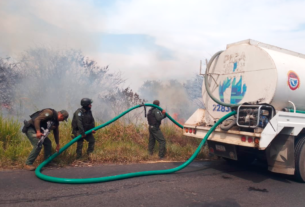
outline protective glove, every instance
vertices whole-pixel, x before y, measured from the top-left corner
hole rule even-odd
[[[36,136],[37,139],[40,139],[43,134],[39,131],[37,131]]]

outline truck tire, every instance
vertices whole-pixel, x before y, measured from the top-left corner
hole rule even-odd
[[[304,146],[305,141],[305,137],[301,137],[297,142],[295,145],[295,177],[297,181],[302,182],[304,183],[305,181],[305,144]]]

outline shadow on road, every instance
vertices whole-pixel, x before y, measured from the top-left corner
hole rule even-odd
[[[256,160],[250,165],[241,165],[237,163],[233,163],[222,160],[216,160],[218,161],[213,161],[205,162],[207,161],[197,162],[192,163],[182,171],[176,172],[182,175],[182,174],[186,174],[194,172],[202,171],[202,176],[220,175],[224,179],[231,179],[232,177],[236,177],[256,183],[260,183],[266,180],[271,179],[282,182],[287,183],[295,183],[294,176],[290,175],[279,174],[268,171],[268,166],[264,163]],[[175,165],[179,166],[182,163],[176,163]]]

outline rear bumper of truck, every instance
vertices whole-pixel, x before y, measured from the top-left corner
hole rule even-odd
[[[264,150],[266,148],[260,148],[259,144],[261,137],[261,133],[258,133],[242,131],[232,129],[227,131],[221,130],[219,126],[211,134],[208,139],[209,140],[216,142],[234,145],[237,146],[241,146],[245,147],[256,148],[260,150]],[[211,127],[205,125],[204,116],[205,118],[205,109],[197,109],[189,119],[188,119],[184,125],[183,134],[186,136],[198,138],[203,139]]]
[[[246,147],[259,148],[259,142],[261,135],[261,133],[256,133],[248,132],[233,130],[224,131],[219,128],[216,128],[214,132],[209,136],[208,140],[210,140],[216,142],[224,143],[233,145],[242,146]],[[190,125],[184,125],[184,127],[183,134],[186,136],[198,138],[203,139],[207,133],[210,129],[210,127],[206,127]]]

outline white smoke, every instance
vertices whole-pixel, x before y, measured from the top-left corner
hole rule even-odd
[[[80,100],[85,97],[93,99],[93,112],[101,118],[107,109],[106,107],[101,107],[103,103],[101,98],[119,88],[124,81],[119,73],[110,73],[107,66],[100,67],[98,63],[83,56],[81,52],[73,49],[67,50],[63,50],[47,48],[35,48],[25,52],[19,64],[19,73],[21,77],[20,81],[15,85],[15,97],[13,106],[15,115],[26,116],[38,110],[45,108],[53,108],[58,111],[64,109],[71,114],[78,108],[80,108]]]

